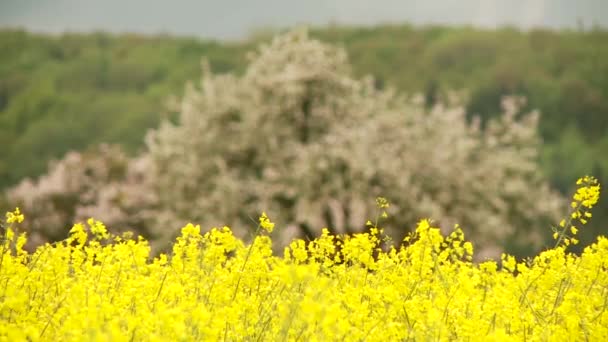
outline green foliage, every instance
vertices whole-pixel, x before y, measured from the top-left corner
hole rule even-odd
[[[40,175],[46,170],[49,160],[58,159],[71,150],[81,150],[102,142],[119,143],[131,154],[140,150],[146,130],[157,126],[168,95],[181,93],[184,82],[200,75],[199,60],[204,54],[217,70],[232,70],[242,63],[243,54],[234,52],[237,47],[185,38],[174,38],[166,36],[146,37],[134,35],[114,36],[102,33],[86,35],[68,34],[57,37],[30,34],[22,31],[2,30],[0,34],[0,90],[0,141],[3,151],[0,161],[0,188],[11,185],[23,178]]]

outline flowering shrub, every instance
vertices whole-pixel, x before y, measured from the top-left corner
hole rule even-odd
[[[377,222],[368,221],[368,232],[351,235],[333,235],[326,229],[313,241],[295,240],[286,248],[283,257],[273,256],[269,234],[275,227],[269,217],[263,213],[251,244],[246,245],[233,235],[227,226],[202,233],[199,226],[189,224],[182,228],[170,254],[162,254],[150,260],[150,247],[145,239],[111,235],[102,223],[93,219],[73,225],[67,240],[42,246],[30,254],[22,249],[27,237],[17,229],[24,218],[19,209],[7,215],[1,247],[0,274],[0,339],[13,341],[26,340],[305,340],[508,340],[549,340],[557,336],[565,340],[607,340],[608,332],[608,239],[601,237],[578,257],[565,251],[576,235],[575,221],[584,224],[599,197],[599,186],[594,178],[587,177],[580,180],[580,188],[573,198],[571,214],[555,230],[556,246],[529,260],[518,262],[512,256],[503,255],[501,262],[472,263],[473,245],[465,240],[461,229],[457,227],[446,237],[428,220],[421,220],[413,233],[405,238],[401,247],[391,247]],[[386,216],[387,200],[377,200],[380,218]]]
[[[117,146],[103,144],[84,152],[70,152],[60,160],[51,163],[48,173],[35,180],[25,179],[7,192],[8,202],[19,204],[28,214],[28,221],[21,227],[29,233],[26,249],[31,251],[43,243],[58,241],[65,237],[72,222],[82,221],[90,217],[102,217],[104,222],[113,229],[113,233],[119,233],[119,229],[128,229],[144,235],[153,241],[162,235],[163,231],[151,231],[152,225],[146,223],[146,218],[150,216],[156,202],[154,194],[147,190],[144,180],[148,162],[145,157],[130,158]]]

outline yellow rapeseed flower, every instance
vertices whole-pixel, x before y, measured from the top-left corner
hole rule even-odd
[[[13,212],[7,212],[6,215],[6,222],[10,224],[11,223],[22,223],[25,217],[24,216],[20,211],[21,210],[17,207]]]
[[[587,224],[588,220],[592,215],[588,210],[592,208],[598,202],[600,193],[600,185],[595,177],[586,176],[585,177],[579,178],[576,183],[578,187],[572,197],[572,201],[570,204],[572,211],[567,219],[561,220],[559,224],[560,229],[558,231],[554,229],[553,237],[557,240],[556,247],[560,245],[563,242],[567,247],[570,243],[575,244],[579,241],[567,235],[568,229],[575,236],[579,230],[572,222],[577,221],[583,225]]]
[[[272,222],[270,220],[267,216],[265,212],[263,212],[261,216],[259,218],[259,223],[262,229],[263,229],[269,233],[270,233],[273,231],[275,224]]]
[[[125,340],[141,341],[190,340],[291,340],[322,341],[345,340],[389,341],[400,340],[546,340],[548,335],[567,340],[604,340],[608,333],[608,314],[605,290],[608,286],[608,277],[604,276],[608,251],[608,239],[600,237],[580,254],[565,253],[566,246],[577,244],[576,228],[569,213],[554,231],[561,243],[533,258],[519,262],[512,256],[503,254],[500,266],[494,259],[476,264],[464,255],[473,254],[473,247],[458,227],[447,237],[429,220],[420,221],[407,243],[387,251],[380,247],[382,229],[372,225],[367,233],[335,236],[324,228],[318,238],[292,241],[283,257],[272,254],[271,237],[256,235],[247,247],[228,227],[210,229],[201,236],[199,226],[188,224],[175,242],[172,252],[152,258],[149,243],[142,238],[98,240],[106,232],[101,222],[74,225],[66,242],[45,245],[32,252],[22,250],[27,235],[14,233],[10,224],[5,231],[15,238],[1,246],[0,261],[0,340]],[[271,230],[273,225],[264,212],[257,230]],[[588,218],[582,202],[586,199],[581,196],[576,209]],[[583,178],[579,185],[587,186]]]

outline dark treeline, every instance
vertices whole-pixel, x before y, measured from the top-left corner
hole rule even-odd
[[[446,98],[451,90],[465,91],[469,114],[488,118],[500,113],[500,100],[505,95],[524,95],[528,101],[525,110],[539,109],[542,114],[539,130],[544,142],[541,159],[543,170],[557,189],[567,194],[579,175],[592,174],[608,185],[608,94],[608,32],[597,30],[583,32],[535,30],[524,32],[506,28],[494,31],[465,28],[421,27],[401,25],[370,28],[331,27],[313,30],[312,36],[346,47],[357,75],[375,75],[377,87],[391,85],[408,93],[423,93],[428,105]],[[107,33],[51,35],[33,34],[18,30],[1,30],[0,38],[0,144],[3,148],[0,157],[0,189],[12,185],[24,177],[40,175],[45,171],[49,160],[60,157],[70,150],[83,150],[102,142],[119,143],[131,154],[141,148],[146,130],[156,126],[163,115],[170,115],[165,104],[171,95],[181,95],[185,81],[197,81],[200,76],[200,58],[206,57],[215,72],[240,71],[245,64],[246,52],[268,37],[254,37],[242,43],[222,43],[197,39],[165,36],[113,35]],[[608,223],[608,212],[604,199],[595,212],[593,231]]]

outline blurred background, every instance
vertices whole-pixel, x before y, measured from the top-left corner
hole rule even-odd
[[[374,75],[376,88],[394,87],[405,94],[422,94],[427,108],[444,101],[452,91],[462,92],[467,117],[479,116],[483,121],[500,116],[503,97],[512,95],[526,97],[523,111],[539,110],[541,114],[538,131],[541,142],[538,160],[542,174],[553,189],[569,198],[577,178],[586,174],[594,175],[608,185],[608,3],[603,0],[438,0],[430,1],[396,0],[314,0],[304,1],[270,0],[254,1],[238,0],[218,1],[104,0],[2,0],[0,5],[0,189],[3,193],[2,208],[14,207],[15,199],[6,195],[27,177],[34,182],[49,171],[49,161],[63,159],[68,152],[120,154],[96,150],[101,143],[117,144],[127,160],[146,150],[144,139],[148,130],[158,127],[163,118],[176,118],[176,112],[167,106],[168,100],[182,97],[187,82],[200,80],[201,58],[205,56],[214,72],[243,74],[247,67],[247,53],[279,32],[303,25],[309,26],[311,37],[346,49],[355,77]],[[608,230],[608,200],[603,196],[589,226],[581,231],[583,247]],[[75,218],[75,204],[83,199],[58,196],[56,188],[52,194],[53,208],[60,208],[65,213],[60,225]],[[73,163],[81,163],[87,157],[78,157]],[[37,229],[52,229],[41,224]],[[53,235],[59,238],[65,230]]]
[[[584,0],[575,2],[566,0],[436,0],[427,1],[403,0],[314,0],[306,1],[284,0],[267,0],[253,1],[241,0],[213,1],[181,0],[174,2],[155,0],[107,1],[79,0],[3,0],[0,22],[5,27],[22,27],[30,31],[50,33],[105,31],[115,33],[129,32],[147,34],[165,33],[175,35],[224,40],[241,40],[257,29],[290,27],[299,24],[322,26],[329,24],[366,26],[388,24],[467,26],[488,29],[510,26],[520,29],[581,29],[606,26],[608,22],[607,14],[608,4],[601,0]]]

